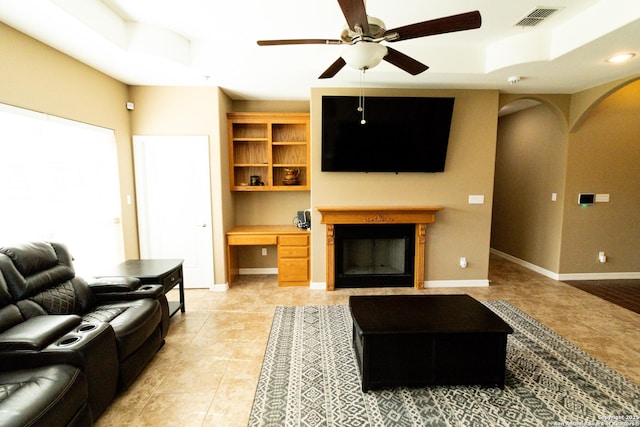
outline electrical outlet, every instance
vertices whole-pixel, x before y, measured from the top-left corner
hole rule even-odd
[[[262,256],[267,256],[267,248],[262,248]]]

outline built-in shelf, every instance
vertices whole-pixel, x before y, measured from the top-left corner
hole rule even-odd
[[[227,113],[228,120],[231,191],[308,191],[310,187],[309,149],[310,129],[309,113]],[[284,178],[288,170],[298,170],[298,182],[294,184]],[[258,177],[257,182],[252,185],[252,176]]]

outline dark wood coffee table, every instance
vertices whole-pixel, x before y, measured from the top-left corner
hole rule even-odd
[[[362,379],[362,390],[391,386],[405,386],[477,384],[504,387],[507,335],[513,333],[512,328],[497,315],[481,303],[467,295],[393,295],[389,296],[351,296],[349,301],[353,322],[353,341]]]

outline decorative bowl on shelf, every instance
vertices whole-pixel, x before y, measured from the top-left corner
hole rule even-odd
[[[286,185],[298,185],[299,181],[300,169],[288,168],[284,168],[285,174],[283,178],[283,184]]]

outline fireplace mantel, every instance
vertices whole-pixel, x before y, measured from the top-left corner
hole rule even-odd
[[[435,214],[445,208],[438,206],[425,207],[411,206],[401,207],[365,206],[355,207],[317,207],[322,216],[321,223],[326,225],[326,272],[327,290],[331,291],[335,290],[335,252],[334,225],[339,224],[415,224],[415,249],[414,272],[414,288],[419,289],[424,288],[424,264],[427,224],[435,223]]]

